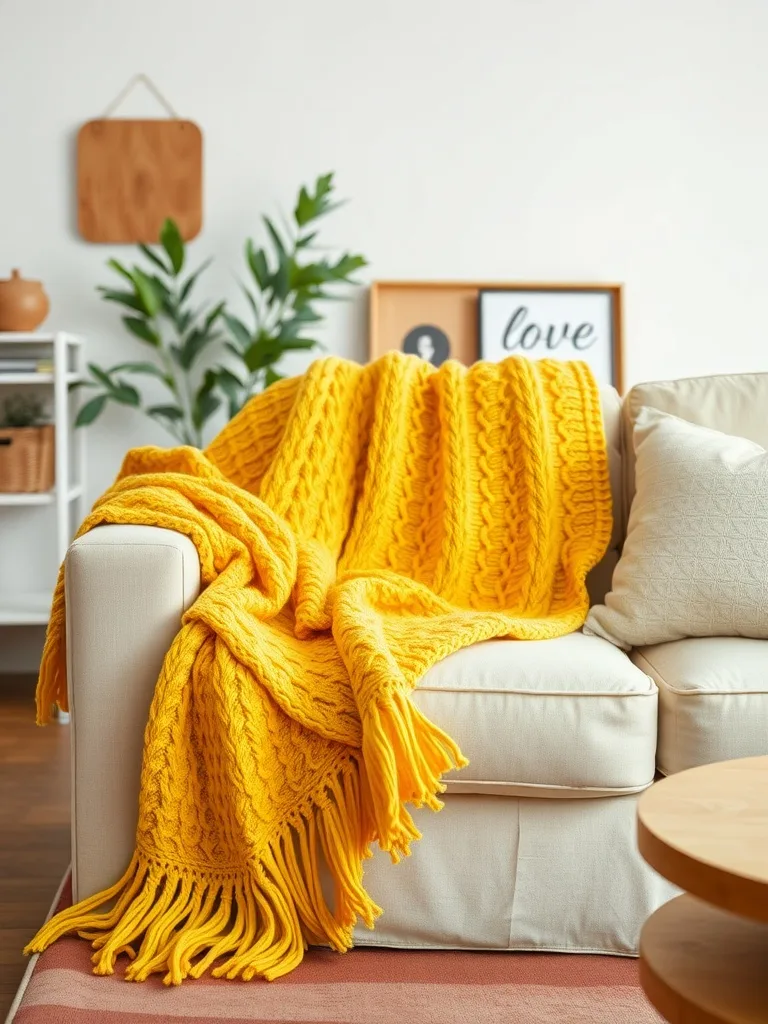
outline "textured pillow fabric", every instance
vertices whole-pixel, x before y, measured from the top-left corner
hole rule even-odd
[[[583,632],[598,635],[626,649],[694,636],[741,636],[768,639],[768,452],[754,442],[700,426],[644,406],[635,422],[636,490],[630,511],[626,541],[604,604],[591,608]]]

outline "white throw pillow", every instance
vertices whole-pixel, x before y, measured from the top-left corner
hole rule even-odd
[[[636,489],[629,516],[627,535],[605,604],[592,607],[583,632],[599,635],[624,648],[676,640],[690,636],[741,636],[768,639],[768,453],[756,443],[699,426],[651,408],[642,407],[635,422]]]

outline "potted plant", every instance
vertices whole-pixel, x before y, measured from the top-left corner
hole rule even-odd
[[[44,422],[44,410],[42,401],[36,396],[19,393],[11,396],[5,401],[2,417],[0,417],[0,493],[35,493],[49,491],[54,486],[54,426]]]
[[[319,346],[311,331],[323,320],[317,306],[325,301],[342,297],[336,286],[352,285],[354,272],[368,263],[363,256],[345,252],[334,259],[318,254],[314,246],[318,233],[315,223],[340,205],[333,200],[333,174],[320,175],[312,188],[301,186],[291,221],[281,232],[270,217],[262,217],[267,234],[267,245],[258,248],[250,238],[245,247],[251,286],[242,286],[252,317],[248,324],[225,310],[225,304],[193,306],[192,293],[207,262],[186,277],[181,276],[187,262],[186,246],[173,220],[164,222],[158,247],[139,246],[144,264],[129,267],[111,258],[107,264],[129,287],[99,287],[103,300],[123,307],[123,324],[130,333],[150,348],[150,360],[123,362],[106,369],[90,362],[88,379],[82,384],[95,392],[79,411],[77,426],[93,423],[110,401],[133,407],[161,423],[179,443],[202,447],[205,423],[225,401],[229,417],[235,415],[253,393],[280,379],[278,364],[287,352],[313,349]],[[132,377],[150,374],[161,382],[169,395],[160,404],[146,404]]]
[[[334,197],[333,173],[317,177],[314,188],[301,187],[293,212],[293,219],[280,231],[270,217],[262,216],[268,243],[261,248],[248,238],[244,251],[252,286],[241,286],[252,314],[249,325],[224,310],[223,318],[230,335],[227,347],[236,360],[235,367],[219,367],[216,371],[217,384],[227,398],[230,416],[234,415],[253,393],[282,378],[277,368],[285,354],[292,351],[308,351],[320,347],[312,333],[323,318],[318,308],[321,303],[344,297],[337,287],[355,285],[354,273],[368,264],[363,255],[344,252],[334,258],[319,255],[316,246],[318,221],[341,205]]]
[[[125,309],[121,320],[129,333],[149,348],[149,358],[141,361],[126,361],[105,369],[89,362],[89,378],[81,384],[98,392],[81,407],[76,422],[77,426],[89,425],[101,414],[109,401],[139,409],[162,425],[182,444],[201,446],[203,426],[221,402],[213,393],[216,381],[211,372],[199,373],[198,363],[205,350],[221,339],[217,327],[224,305],[196,307],[192,301],[194,288],[210,260],[183,278],[186,261],[186,247],[175,222],[168,218],[161,229],[159,247],[139,246],[145,264],[128,267],[114,259],[108,261],[109,268],[123,279],[123,287],[98,287],[103,299]],[[145,405],[137,387],[128,378],[142,375],[154,377],[161,382],[167,393],[165,401]]]

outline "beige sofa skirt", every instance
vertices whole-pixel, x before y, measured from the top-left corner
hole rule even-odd
[[[558,800],[475,795],[446,796],[444,810],[437,814],[426,810],[414,814],[424,838],[413,846],[413,855],[395,866],[380,852],[366,865],[366,886],[385,911],[372,933],[360,926],[355,932],[357,944],[400,947],[560,951],[636,955],[641,926],[654,910],[678,891],[648,867],[637,852],[635,818],[638,795],[586,800]]]

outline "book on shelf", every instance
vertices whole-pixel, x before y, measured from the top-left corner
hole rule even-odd
[[[52,359],[38,359],[26,357],[0,357],[0,372],[7,373],[52,373],[54,368]]]

